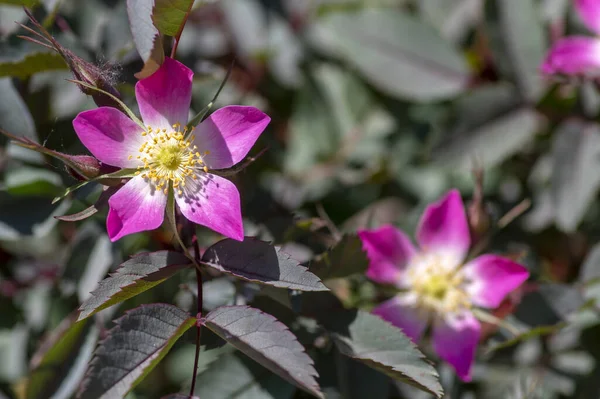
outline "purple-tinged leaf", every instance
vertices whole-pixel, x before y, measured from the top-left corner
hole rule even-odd
[[[211,312],[202,320],[203,324],[229,343],[237,348],[251,358],[289,382],[319,398],[324,398],[315,379],[317,374],[313,366],[313,362],[295,336],[285,325],[272,316],[261,311],[247,306],[225,306]]]
[[[76,390],[77,386],[84,375],[85,368],[91,357],[98,338],[98,330],[91,320],[76,322],[76,315],[72,314],[62,321],[56,329],[46,338],[42,341],[39,348],[33,356],[30,365],[31,371],[26,383],[25,399],[41,399],[51,397],[60,390],[66,397],[70,397]]]
[[[441,398],[443,394],[443,390],[438,380],[439,376],[434,368],[406,335],[399,329],[380,318],[364,311],[343,311],[331,313],[321,321],[325,327],[332,335],[337,348],[345,355],[362,362],[386,374],[395,379],[407,383]]]
[[[305,268],[278,247],[273,246],[266,242],[247,237],[243,242],[230,239],[223,240],[208,248],[202,258],[202,264],[245,280],[278,287],[306,291],[328,291],[319,278]]]
[[[123,397],[140,382],[162,359],[181,335],[196,323],[196,319],[175,306],[166,304],[152,304],[139,307],[128,312],[123,316],[115,321],[116,326],[109,331],[107,337],[102,341],[97,349],[78,394],[78,398],[93,399],[99,398],[106,399]]]
[[[100,210],[104,208],[108,205],[108,200],[117,190],[118,192],[119,187],[107,187],[100,195],[98,199],[94,204],[87,208],[79,212],[73,214],[60,216],[56,216],[55,218],[62,221],[72,222],[86,219],[97,213]]]
[[[127,0],[127,11],[131,29],[135,45],[144,63],[143,69],[134,76],[139,79],[147,77],[153,74],[160,66],[164,61],[164,52],[161,34],[153,24],[152,16],[154,1],[144,0]]]
[[[179,252],[165,251],[139,254],[124,263],[109,277],[100,282],[98,288],[93,291],[91,297],[80,306],[79,320],[84,319],[103,309],[131,298],[161,283],[183,268],[187,267],[190,263],[189,259]]]

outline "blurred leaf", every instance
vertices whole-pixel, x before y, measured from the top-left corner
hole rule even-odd
[[[575,286],[568,284],[549,283],[541,285],[538,290],[540,294],[547,302],[554,312],[564,320],[571,316],[584,305],[585,301],[581,291]]]
[[[97,288],[100,280],[106,275],[113,262],[112,245],[107,235],[103,232],[96,237],[93,247],[86,248],[89,254],[83,273],[78,281],[77,292],[79,300],[83,302],[93,295],[90,293]],[[80,269],[83,265],[79,264]]]
[[[92,321],[75,322],[76,316],[72,315],[64,319],[61,323],[45,340],[41,342],[40,347],[31,360],[31,371],[27,382],[26,399],[41,399],[50,397],[57,398],[71,398],[84,375],[84,374],[98,339],[99,331]]]
[[[209,311],[216,309],[218,307],[226,305],[233,305],[235,300],[236,290],[235,284],[230,279],[230,277],[224,277],[204,282],[202,291],[203,295],[203,308]]]
[[[57,223],[53,216],[64,212],[69,206],[69,202],[65,202],[55,205],[51,204],[48,198],[36,196],[16,197],[4,192],[0,192],[0,240],[10,240],[22,238],[24,236],[43,236]]]
[[[291,399],[295,393],[295,388],[277,375],[262,367],[247,358],[234,353],[220,357],[209,369],[198,375],[195,393],[199,398],[222,399]]]
[[[531,140],[536,131],[538,124],[538,117],[534,110],[524,107],[514,87],[506,84],[484,86],[476,89],[458,100],[454,106],[454,120],[447,134],[433,150],[432,156],[437,166],[446,168],[450,167],[457,168],[464,172],[471,172],[474,160],[488,168],[504,160],[515,153],[522,150],[524,145]]]
[[[152,304],[141,306],[130,311],[115,321],[116,326],[109,331],[107,337],[100,344],[95,354],[77,397],[87,399],[124,397],[130,390],[143,380],[146,376],[162,359],[181,335],[195,324],[196,320],[180,309],[172,305],[164,304]]]
[[[162,33],[171,36],[176,36],[182,27],[182,25],[187,18],[187,14],[189,13],[194,2],[194,0],[154,0],[154,7],[152,10],[152,20],[156,28]]]
[[[19,94],[15,89],[10,78],[0,78],[0,128],[13,133],[18,136],[30,139],[37,139],[36,128],[32,117],[26,105]]]
[[[16,196],[31,195],[36,195],[53,197],[62,191],[62,181],[59,175],[50,171],[43,169],[27,167],[21,167],[7,171],[5,178],[6,190],[11,194]]]
[[[357,12],[347,12],[331,13],[318,22],[316,28],[317,40],[328,49],[342,56],[358,68],[367,80],[383,92],[395,96],[421,101],[428,101],[446,98],[459,94],[466,88],[470,75],[466,62],[459,53],[446,42],[431,28],[409,15],[393,9],[364,8]]]
[[[538,12],[536,0],[492,0],[486,2],[486,17],[488,24],[488,32],[494,59],[500,70],[513,80],[519,88],[522,94],[526,99],[535,101],[543,92],[543,83],[539,69],[546,50],[544,27]]]
[[[575,119],[569,119],[559,126],[555,135],[552,152],[553,162],[553,172],[551,180],[556,223],[563,231],[574,231],[583,217],[589,205],[595,197],[600,184],[600,174],[596,173],[600,165],[600,127],[594,123],[588,123]]]
[[[51,50],[32,46],[27,43],[17,48],[9,46],[5,44],[0,44],[0,77],[9,76],[24,79],[36,73],[51,70],[61,70],[68,69],[67,65],[60,55]]]
[[[164,52],[161,35],[157,28],[154,26],[152,18],[153,6],[153,2],[146,0],[127,0],[127,11],[135,45],[144,63],[143,69],[134,76],[139,79],[147,77],[154,73],[164,61]]]
[[[318,89],[314,81],[309,81],[301,88],[296,96],[290,121],[289,140],[285,160],[285,169],[293,173],[301,174],[306,172],[306,168],[314,164],[319,160],[325,158],[334,152],[338,138],[333,122],[329,113],[324,111],[328,106],[322,94]]]
[[[337,348],[345,355],[362,362],[396,379],[414,386],[441,398],[443,392],[436,370],[405,334],[399,329],[378,317],[363,311],[344,311],[332,313],[322,321],[324,325],[333,336]]]
[[[310,270],[323,280],[333,278],[347,277],[353,274],[363,274],[366,270],[368,266],[368,260],[366,255],[362,249],[362,243],[356,235],[346,235],[331,249],[327,252],[319,256],[316,261],[310,263]]]
[[[317,374],[313,366],[313,362],[295,336],[289,331],[287,327],[272,316],[261,311],[247,306],[229,306],[219,308],[209,313],[203,320],[203,324],[229,343],[237,348],[251,358],[289,382],[319,398],[323,397],[315,378]]]
[[[79,308],[80,312],[78,320],[82,320],[103,309],[131,298],[161,283],[183,268],[187,267],[191,263],[182,253],[169,251],[158,251],[158,252],[138,254],[124,263],[109,277],[101,281],[88,299]]]
[[[278,287],[308,291],[327,291],[327,287],[323,285],[319,278],[310,272],[287,254],[283,253],[280,248],[256,239],[246,237],[243,242],[230,239],[226,239],[219,242],[207,249],[202,258],[202,264],[245,280]]]
[[[26,371],[27,366],[26,362],[28,341],[30,333],[28,327],[19,322],[10,329],[0,329],[0,381],[5,382],[16,382]]]
[[[578,281],[585,283],[600,278],[600,244],[595,244],[591,249],[584,260],[580,270],[579,275]]]
[[[442,2],[438,0],[420,0],[417,4],[424,19],[437,27],[443,37],[455,43],[459,43],[474,26],[478,22],[481,5],[481,0],[449,0]]]

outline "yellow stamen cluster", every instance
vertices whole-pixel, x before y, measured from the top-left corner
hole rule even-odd
[[[195,137],[186,127],[180,132],[181,125],[177,123],[172,126],[173,130],[161,129],[154,129],[150,126],[140,134],[147,138],[138,150],[140,155],[134,156],[144,164],[139,166],[136,174],[148,180],[158,189],[167,194],[171,182],[173,187],[179,195],[183,194],[183,188],[185,187],[187,178],[197,179],[197,174],[201,171],[208,172],[208,168],[203,160],[203,156],[208,155],[208,150],[202,154],[198,151],[197,146],[193,144]],[[134,155],[130,155],[128,159],[133,159]]]
[[[463,309],[467,309],[471,308],[471,302],[468,295],[464,289],[465,279],[460,272],[460,268],[449,267],[443,263],[441,256],[428,254],[419,256],[413,267],[409,267],[408,272],[408,276],[411,291],[416,294],[420,305],[424,306],[440,313],[456,312]]]

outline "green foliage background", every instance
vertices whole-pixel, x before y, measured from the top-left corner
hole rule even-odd
[[[364,259],[351,235],[358,228],[391,223],[412,232],[425,205],[456,186],[470,205],[469,212],[485,251],[501,253],[520,260],[531,270],[532,280],[497,313],[526,334],[514,338],[491,326],[478,357],[473,384],[460,384],[446,365],[439,365],[443,387],[454,398],[593,398],[600,394],[600,359],[597,279],[600,275],[599,218],[600,155],[599,92],[596,80],[544,78],[538,69],[558,25],[568,33],[588,34],[566,0],[222,0],[196,1],[178,47],[177,58],[195,71],[192,109],[197,112],[210,101],[234,59],[232,74],[216,105],[243,104],[258,106],[273,118],[250,155],[266,152],[232,179],[241,191],[247,234],[274,242],[302,263],[313,259],[311,266],[346,306],[369,309],[390,294],[363,278]],[[95,202],[102,188],[92,183],[54,206],[51,199],[77,182],[59,162],[15,145],[0,137],[0,398],[20,398],[41,347],[109,272],[134,253],[174,248],[166,229],[129,236],[111,245],[105,231],[106,209],[76,224],[58,221],[54,216],[77,212]],[[77,113],[97,106],[68,81],[72,76],[60,56],[17,37],[27,33],[14,22],[27,22],[19,1],[0,1],[0,128],[67,154],[87,154],[70,125]],[[44,0],[35,5],[34,14],[66,48],[100,67],[130,107],[136,107],[132,89],[143,63],[135,47],[124,0]],[[197,393],[201,398],[300,398],[306,395],[206,333]],[[313,326],[299,324],[294,331],[315,361],[326,398],[424,398],[428,395],[348,359],[326,356]],[[50,353],[62,366],[53,379],[69,395],[69,384],[76,386],[97,339],[116,315],[144,303],[167,302],[194,312],[194,275],[183,272],[105,314],[96,322],[78,326],[69,344]],[[293,295],[240,282],[216,273],[208,275],[204,290],[206,311],[224,304],[250,303],[286,322],[281,303],[293,306]],[[157,398],[189,385],[193,359],[193,334],[185,334],[163,361],[129,398]],[[331,268],[321,254],[349,233],[332,257]],[[215,234],[199,228],[203,249],[217,241]],[[473,177],[475,169],[483,174],[482,185]]]

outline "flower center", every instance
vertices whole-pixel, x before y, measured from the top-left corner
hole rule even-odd
[[[166,194],[171,183],[179,195],[183,194],[182,188],[185,187],[187,178],[197,179],[197,175],[202,172],[207,173],[208,169],[203,160],[203,155],[209,155],[208,151],[201,154],[193,143],[195,138],[193,134],[186,137],[188,131],[187,127],[180,131],[180,124],[174,124],[173,130],[161,129],[154,129],[150,126],[141,135],[148,138],[139,149],[140,154],[135,157],[143,162],[143,166],[139,166],[136,174],[140,174],[158,189],[162,190]],[[129,159],[134,157],[130,154]]]
[[[410,290],[416,294],[420,305],[441,313],[456,312],[462,309],[467,309],[471,307],[471,303],[469,297],[464,289],[465,280],[461,273],[459,268],[455,267],[444,262],[446,260],[438,255],[428,254],[422,254],[417,256],[408,269],[408,276],[410,284]]]

